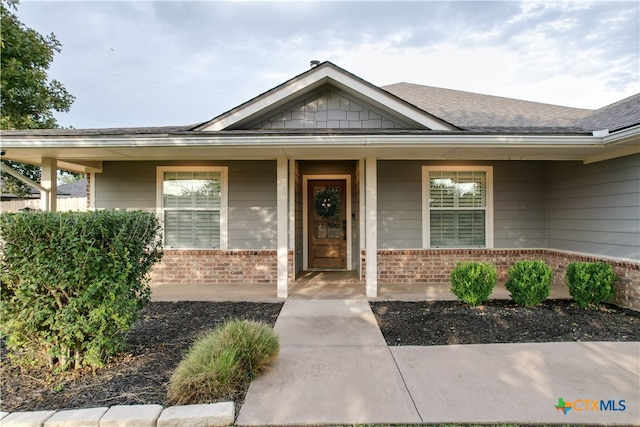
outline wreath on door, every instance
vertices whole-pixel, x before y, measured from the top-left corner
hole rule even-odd
[[[316,214],[322,217],[327,218],[334,218],[338,214],[339,208],[339,200],[338,196],[336,192],[332,190],[327,189],[317,193],[314,200],[314,210]]]

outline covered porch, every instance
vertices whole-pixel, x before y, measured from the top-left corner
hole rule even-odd
[[[185,285],[181,284],[171,284],[151,285],[151,301],[243,301],[266,302],[282,302],[272,284],[246,284],[218,284],[214,285],[200,284]],[[353,297],[366,298],[366,284],[359,280],[355,271],[323,271],[321,272],[303,272],[289,290],[289,298],[318,299],[353,298]],[[367,298],[372,301],[431,301],[456,300],[455,296],[450,291],[450,283],[398,283],[394,284],[378,284],[378,296]],[[559,299],[570,298],[567,286],[554,284],[549,295],[549,299]],[[504,282],[499,281],[496,285],[490,299],[509,299],[510,295],[504,286]]]

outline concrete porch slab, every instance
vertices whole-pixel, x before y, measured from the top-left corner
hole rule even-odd
[[[179,285],[169,284],[155,285],[151,287],[151,301],[164,301],[168,302],[185,301],[208,301],[212,302],[225,301],[273,302],[281,302],[284,300],[277,297],[275,284],[249,284],[207,284]]]
[[[637,424],[640,417],[638,405],[640,398],[639,379],[637,375],[615,364],[581,343],[549,343],[545,344],[506,344],[427,347],[394,347],[390,348],[424,423],[448,423],[595,424]],[[582,410],[581,402],[566,414],[555,408],[560,397],[570,403],[579,400],[605,401],[614,400],[619,410],[619,401],[624,400],[627,408],[623,411]],[[630,346],[611,343],[607,351],[633,352]]]
[[[398,283],[396,284],[379,284],[377,297],[370,299],[376,301],[453,301],[458,298],[450,291],[451,283]],[[563,285],[555,285],[551,287],[548,299],[571,299],[567,286]],[[511,299],[510,294],[503,282],[498,282],[490,295],[490,299]]]
[[[155,285],[151,287],[151,301],[240,301],[263,302],[283,302],[284,298],[277,298],[276,284],[248,284],[208,284],[178,285],[169,284]],[[307,279],[290,285],[288,292],[290,298],[297,299],[326,299],[365,298],[365,284],[350,280],[340,281],[337,275],[335,281],[330,280],[331,274],[326,274],[320,279]],[[379,284],[378,295],[373,301],[423,301],[456,300],[455,296],[450,292],[450,283],[399,283],[397,284]],[[564,286],[552,286],[549,298],[554,299],[570,298],[568,287]],[[502,283],[498,283],[494,289],[490,299],[510,299],[509,293]]]

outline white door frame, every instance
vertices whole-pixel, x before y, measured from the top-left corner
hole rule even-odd
[[[303,175],[302,187],[303,213],[303,269],[308,271],[308,239],[309,235],[308,224],[308,180],[346,180],[346,196],[347,246],[346,269],[353,270],[352,257],[352,250],[351,241],[352,237],[351,226],[351,175],[345,174],[327,174],[325,175]]]

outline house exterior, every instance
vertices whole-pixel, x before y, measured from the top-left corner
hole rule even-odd
[[[508,266],[520,259],[542,259],[554,267],[556,282],[564,282],[564,269],[570,261],[609,261],[618,274],[616,302],[640,310],[640,94],[595,111],[571,108],[403,83],[379,88],[329,62],[324,62],[217,117],[196,126],[75,130],[2,131],[2,149],[7,159],[43,165],[43,186],[49,196],[43,203],[55,200],[54,173],[58,167],[89,173],[90,209],[141,209],[157,212],[164,226],[165,257],[152,273],[154,283],[192,284],[197,283],[270,283],[283,298],[303,270],[354,270],[366,284],[366,295],[376,296],[379,283],[448,282],[449,273],[459,260],[491,261],[498,267],[499,279],[505,280]]]

